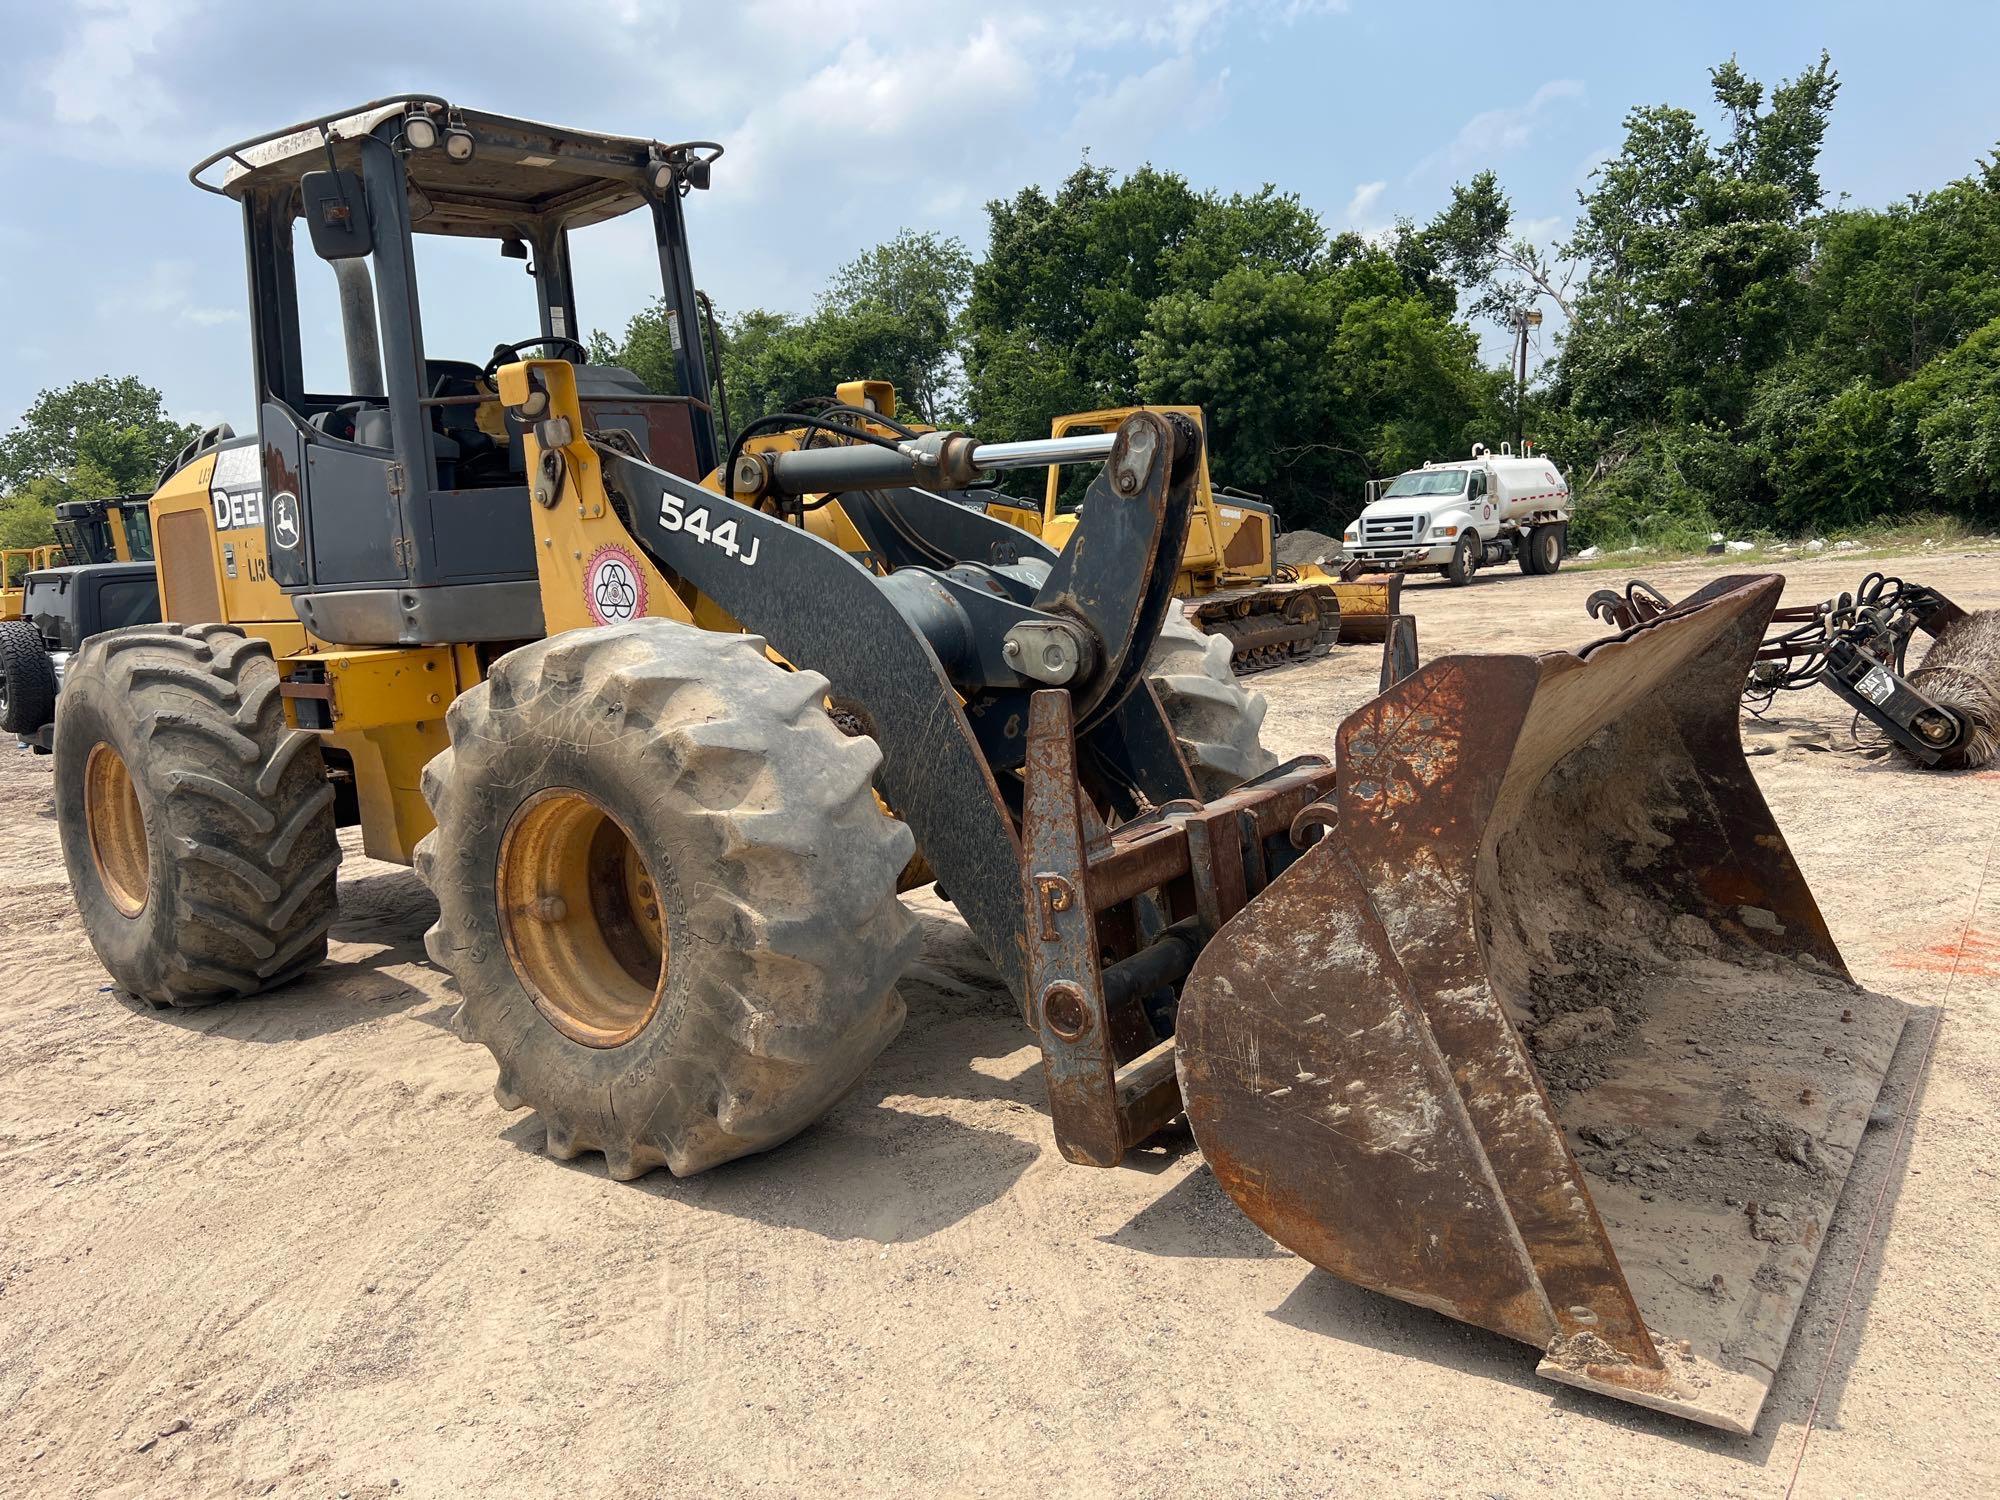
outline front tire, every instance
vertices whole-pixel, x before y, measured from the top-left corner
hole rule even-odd
[[[120,987],[155,1004],[184,1008],[275,988],[322,962],[333,917],[338,864],[333,785],[327,780],[316,735],[286,725],[270,643],[226,625],[168,625],[134,627],[93,636],[70,662],[57,706],[54,766],[58,825],[68,874],[91,945]]]
[[[883,813],[872,790],[881,752],[871,739],[843,736],[823,709],[826,679],[773,665],[759,640],[651,619],[558,635],[512,652],[448,711],[452,745],[426,768],[422,785],[439,825],[416,849],[416,867],[440,902],[427,949],[459,982],[462,1032],[494,1053],[501,1107],[537,1109],[554,1158],[599,1150],[612,1176],[630,1180],[661,1164],[682,1177],[785,1141],[832,1107],[900,1028],[905,1012],[894,983],[918,944],[918,931],[894,891],[915,844],[908,827]]]
[[[30,735],[41,729],[54,716],[57,686],[53,662],[38,631],[30,623],[21,620],[0,621],[0,730],[16,735]]]
[[[1444,571],[1444,577],[1452,586],[1463,586],[1471,581],[1477,569],[1482,550],[1474,533],[1466,532],[1461,534],[1455,545],[1452,557]]]
[[[1278,765],[1277,757],[1262,745],[1259,731],[1268,708],[1264,694],[1244,690],[1231,667],[1231,645],[1225,636],[1205,634],[1188,622],[1175,605],[1162,628],[1148,658],[1146,673],[1171,723],[1183,755],[1204,798],[1214,798]]]

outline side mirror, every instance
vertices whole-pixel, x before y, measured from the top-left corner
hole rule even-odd
[[[324,260],[335,261],[367,257],[374,248],[361,178],[355,172],[344,170],[321,170],[305,173],[301,180],[303,211],[315,253]]]

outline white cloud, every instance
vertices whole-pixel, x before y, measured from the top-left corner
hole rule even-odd
[[[1195,54],[1180,54],[1162,60],[1144,72],[1107,82],[1079,104],[1066,135],[1107,162],[1144,150],[1147,144],[1172,131],[1193,129],[1211,122],[1223,112],[1227,68],[1206,77]]]
[[[96,311],[101,319],[207,328],[242,320],[244,313],[239,307],[208,305],[195,295],[196,267],[190,260],[155,261],[138,279],[109,288],[99,298]]]
[[[1454,172],[1490,165],[1495,159],[1527,146],[1564,101],[1581,98],[1585,91],[1582,82],[1572,79],[1556,79],[1540,85],[1525,103],[1480,112],[1466,121],[1448,144],[1424,157],[1409,174],[1412,181],[1440,168]]]
[[[44,68],[41,88],[47,99],[47,120],[65,146],[81,155],[89,150],[114,151],[148,159],[164,153],[177,159],[185,148],[167,137],[179,113],[172,88],[156,61],[163,42],[184,31],[197,18],[198,0],[82,0],[75,6],[76,21]]]
[[[796,83],[769,91],[747,111],[734,133],[729,167],[733,193],[750,201],[788,184],[801,188],[833,172],[850,183],[910,180],[912,152],[934,171],[964,161],[991,132],[1007,130],[1009,114],[1028,109],[1033,99],[1037,67],[1008,29],[990,20],[968,37],[927,34],[884,45],[863,35],[849,39],[834,58]]]
[[[1370,243],[1379,245],[1388,241],[1394,233],[1394,219],[1383,211],[1383,200],[1388,184],[1379,180],[1357,184],[1335,227],[1357,233]]]
[[[241,323],[242,272],[229,208],[179,185],[189,163],[224,142],[399,88],[433,89],[460,104],[648,135],[720,139],[729,146],[715,188],[688,205],[702,280],[724,311],[808,308],[831,267],[907,225],[957,234],[981,249],[984,201],[1036,182],[1054,186],[1089,145],[1095,160],[1116,169],[1183,160],[1190,130],[1226,119],[1260,52],[1286,46],[1284,28],[1346,7],[1322,0],[1054,0],[933,0],[919,14],[871,6],[831,14],[821,0],[744,0],[703,8],[643,0],[571,0],[569,46],[534,50],[524,23],[466,27],[462,13],[395,0],[346,0],[334,30],[344,37],[396,36],[389,55],[329,46],[326,19],[257,0],[47,0],[9,12],[7,49],[0,49],[0,151],[26,166],[34,195],[0,227],[0,248],[77,246],[65,303],[98,309],[61,327],[38,311],[19,332],[80,373],[145,361],[142,351],[173,350],[152,375],[178,405],[210,407],[241,386],[243,359],[227,323]],[[650,255],[594,245],[581,312],[587,323],[613,329],[659,291]],[[447,279],[425,290],[425,314],[443,329],[491,319],[474,291]]]
[[[1378,180],[1357,185],[1342,215],[1343,227],[1359,228],[1374,220],[1376,209],[1387,187],[1386,181]]]
[[[1607,146],[1597,148],[1584,158],[1572,174],[1571,187],[1581,192],[1587,189],[1595,173],[1604,165],[1614,160],[1619,154],[1616,149]]]

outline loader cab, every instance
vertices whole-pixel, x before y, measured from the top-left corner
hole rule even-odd
[[[60,502],[55,509],[54,529],[57,547],[63,564],[74,565],[151,561],[154,552],[147,495],[127,495],[118,497]]]
[[[719,460],[680,200],[706,183],[720,147],[595,135],[455,108],[433,96],[402,96],[225,149],[194,168],[193,181],[240,202],[245,226],[259,428],[255,441],[220,441],[212,493],[217,531],[261,530],[270,575],[315,637],[348,646],[521,641],[543,629],[522,430],[497,401],[497,369],[523,358],[560,358],[574,364],[588,422],[674,472],[698,480]],[[616,220],[641,233],[659,267],[658,289],[672,335],[673,390],[652,390],[630,370],[590,362],[575,276],[575,237]],[[595,309],[595,326],[621,327],[635,305]],[[449,333],[427,342],[424,309],[427,298]]]
[[[1099,463],[1050,465],[1047,471],[1042,506],[1042,539],[1058,549],[1065,545],[1080,521],[1084,498],[1103,466]],[[1051,424],[1051,438],[1057,438],[1114,432],[1133,413],[1140,410],[1186,415],[1205,431],[1205,416],[1199,406],[1156,405],[1123,407],[1060,415]],[[1206,458],[1204,453],[1195,516],[1191,524],[1190,559],[1213,552],[1212,502]]]

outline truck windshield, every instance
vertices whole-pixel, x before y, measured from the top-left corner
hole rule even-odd
[[[1383,499],[1423,496],[1453,495],[1464,490],[1468,470],[1438,470],[1433,471],[1411,471],[1398,476],[1383,495]]]

